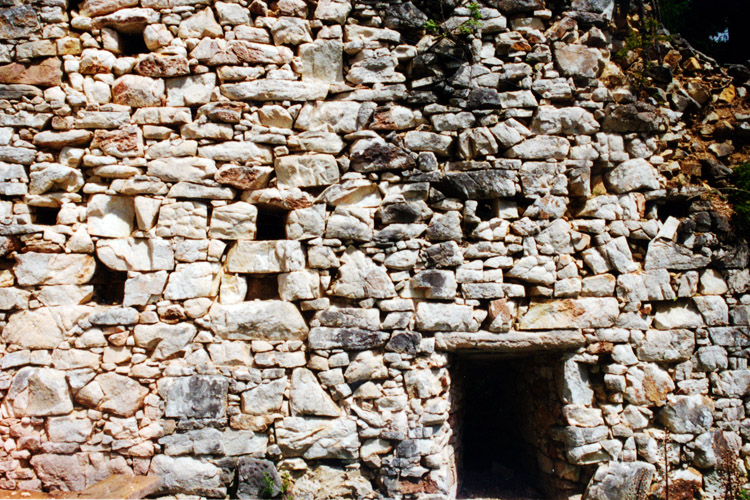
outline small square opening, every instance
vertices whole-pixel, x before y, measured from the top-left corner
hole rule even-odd
[[[452,363],[453,394],[452,401],[453,443],[458,474],[458,499],[480,498],[535,499],[567,497],[584,491],[586,473],[566,462],[564,444],[552,439],[558,435],[554,430],[565,425],[561,401],[555,380],[555,369],[560,366],[560,357],[542,355],[510,358],[464,355],[455,357]]]
[[[258,208],[256,223],[256,240],[279,240],[286,239],[286,226],[288,211],[274,211],[266,209]]]
[[[97,261],[95,272],[90,282],[94,287],[94,294],[96,302],[100,304],[115,305],[122,304],[124,296],[125,283],[127,279],[127,272],[114,270]]]
[[[119,32],[120,43],[120,47],[123,56],[133,56],[141,54],[149,53],[150,51],[146,45],[142,31],[133,33],[123,32]]]
[[[41,225],[48,225],[53,226],[57,224],[57,217],[60,211],[60,207],[49,207],[37,206],[32,208],[33,223]]]
[[[268,300],[279,299],[278,280],[277,274],[270,274],[272,275],[247,276],[247,291],[246,300]]]

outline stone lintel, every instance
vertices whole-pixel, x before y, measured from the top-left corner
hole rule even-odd
[[[435,333],[436,349],[443,351],[455,352],[524,353],[571,350],[584,346],[586,342],[581,330],[545,330],[547,331],[525,332],[514,331],[499,334],[481,331],[474,333],[467,332]]]

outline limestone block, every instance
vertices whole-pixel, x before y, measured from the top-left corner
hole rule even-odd
[[[82,443],[86,442],[90,435],[93,427],[90,420],[83,418],[73,418],[69,416],[63,417],[52,417],[47,419],[46,424],[46,431],[48,436],[51,441],[60,442],[71,442]]]
[[[560,160],[565,159],[568,155],[570,148],[570,144],[568,140],[562,137],[547,135],[539,135],[527,139],[513,146],[505,152],[507,157],[514,158],[519,158],[523,160],[550,160],[548,159]]]
[[[201,495],[223,495],[226,491],[221,476],[221,469],[213,464],[191,457],[179,457],[175,458],[165,455],[157,455],[151,462],[149,473],[162,478],[163,484],[162,489],[167,492],[176,492]]]
[[[720,296],[697,296],[692,298],[702,316],[705,322],[708,326],[722,326],[728,324],[729,320],[729,314],[728,307],[724,299]]]
[[[129,236],[133,230],[134,212],[134,201],[132,197],[112,196],[98,194],[91,197],[87,205],[87,228],[90,235],[117,238],[125,238]]]
[[[218,283],[214,283],[218,272],[218,265],[208,262],[196,262],[187,264],[178,264],[173,272],[170,273],[164,293],[164,298],[168,300],[181,300],[190,299],[198,297],[208,297],[216,295]]]
[[[257,210],[255,206],[244,202],[239,202],[228,205],[215,208],[212,213],[208,235],[213,238],[236,240],[241,239],[254,239],[256,231]]]
[[[331,155],[321,154],[315,154],[311,155],[295,155],[283,156],[275,160],[275,169],[279,185],[279,187],[309,187],[330,185],[336,183],[339,179],[339,170],[335,157]]]
[[[82,174],[79,170],[56,164],[48,164],[43,168],[30,172],[29,194],[43,194],[51,191],[76,192],[82,187],[84,183]],[[5,161],[15,162],[12,158],[5,158]]]
[[[479,328],[473,317],[473,308],[470,306],[440,303],[420,302],[417,307],[416,315],[417,329],[425,331],[475,331]]]
[[[201,157],[207,158],[218,161],[233,162],[243,164],[253,160],[265,164],[270,164],[272,160],[272,155],[270,149],[265,146],[260,146],[251,142],[248,141],[244,142],[227,142],[199,147],[198,154]]]
[[[120,271],[135,271],[148,272],[165,270],[169,271],[174,268],[174,251],[171,241],[159,239],[129,239],[101,240],[97,241],[97,256],[107,267]]]
[[[408,131],[404,137],[404,143],[407,148],[413,151],[429,151],[441,156],[445,156],[449,155],[449,150],[453,140],[450,136],[420,131]]]
[[[625,390],[625,398],[628,402],[638,405],[648,405],[663,406],[666,402],[667,396],[675,389],[675,385],[668,373],[657,365],[653,363],[634,366],[629,368],[626,376],[627,386]]]
[[[322,236],[325,230],[326,217],[326,208],[324,204],[319,204],[312,207],[295,210],[288,213],[286,224],[286,235],[288,239],[297,240],[306,240]]]
[[[249,366],[252,362],[249,346],[244,342],[236,341],[238,342],[225,342],[210,344],[208,350],[212,361],[215,365],[222,366]]]
[[[383,355],[375,355],[370,351],[365,351],[360,353],[351,361],[344,374],[347,383],[352,384],[368,380],[379,379],[384,379],[388,377],[388,371],[384,363]]]
[[[134,329],[134,333],[135,345],[151,351],[153,359],[165,359],[182,350],[192,341],[196,334],[196,328],[190,324],[179,324],[173,325],[158,323],[151,325],[137,325]]]
[[[263,80],[231,84],[225,84],[220,87],[222,94],[230,99],[237,100],[268,101],[281,101],[285,100],[296,101],[321,100],[325,98],[328,93],[328,85],[323,83],[309,82]]]
[[[692,355],[695,345],[695,337],[692,331],[681,329],[672,329],[670,330],[648,330],[643,338],[636,343],[636,351],[639,359],[643,361],[666,362],[675,362],[688,360]]]
[[[166,103],[167,106],[193,106],[210,102],[210,96],[216,85],[216,76],[212,73],[208,73],[200,75],[190,76],[174,78],[167,80],[166,87],[167,96]]]
[[[645,190],[654,190],[659,189],[660,185],[659,181],[660,177],[655,168],[648,161],[638,158],[623,162],[606,174],[605,178],[610,189],[616,193],[624,193],[632,191]]]
[[[308,331],[307,325],[296,306],[288,302],[273,300],[261,301],[255,301],[229,305],[215,304],[210,309],[207,327],[223,338],[233,340],[300,340],[306,338]]]
[[[661,412],[657,416],[658,421],[674,433],[689,433],[698,434],[707,431],[711,426],[713,422],[713,414],[714,404],[712,400],[706,396],[696,395],[687,396],[673,395],[669,397],[668,403]]]
[[[369,241],[373,238],[374,224],[371,210],[366,209],[337,207],[332,215],[329,216],[326,226],[326,230],[325,234],[327,238],[335,238],[347,241]]]
[[[559,108],[552,106],[540,106],[531,125],[533,133],[553,135],[559,134],[564,135],[588,135],[596,133],[600,128],[599,124],[591,113],[580,107],[571,107]]]
[[[263,383],[250,390],[246,391],[242,393],[241,406],[243,413],[259,416],[263,416],[277,414],[280,416],[280,412],[288,382],[286,376],[278,379]]]
[[[128,417],[133,415],[143,404],[145,398],[149,393],[148,389],[136,381],[128,377],[111,372],[107,372],[97,376],[76,394],[76,400],[85,406],[112,413],[119,416]]]
[[[603,68],[603,59],[601,54],[598,49],[589,48],[583,45],[559,43],[554,43],[554,51],[555,62],[565,76],[581,76],[589,78],[596,78]]]
[[[287,417],[276,424],[277,441],[279,446],[287,456],[300,456],[308,460],[317,459],[356,459],[359,454],[359,441],[356,423],[353,419],[345,417],[334,419],[330,419],[307,417]]]
[[[291,409],[293,415],[305,415],[337,417],[342,413],[330,397],[320,385],[313,372],[305,368],[297,368],[292,372],[290,398]]]
[[[270,241],[260,241],[238,240],[230,250],[227,256],[226,264],[228,272],[239,273],[267,273],[296,271],[304,268],[305,259],[299,242],[282,240]]]
[[[159,379],[159,391],[166,395],[165,417],[192,418],[221,418],[225,415],[228,384],[226,377],[196,375],[187,377],[180,377],[169,379],[165,378]]]
[[[282,16],[275,22],[271,28],[271,32],[275,45],[298,45],[305,42],[312,42],[311,30],[309,22],[305,20],[293,17],[286,16]]]
[[[315,19],[333,22],[340,24],[344,24],[352,8],[350,0],[321,0],[317,5],[314,15]]]
[[[686,247],[675,242],[657,239],[652,241],[649,245],[644,267],[645,270],[656,269],[683,270],[700,269],[708,265],[710,260],[707,256],[695,253]]]
[[[190,38],[219,37],[223,35],[223,30],[220,25],[216,22],[211,8],[207,7],[184,20],[179,25],[178,36],[183,39]]]
[[[677,302],[661,304],[657,305],[654,320],[654,324],[656,328],[666,330],[682,328],[694,328],[704,326],[704,322],[702,317],[691,301],[679,301]]]
[[[357,350],[369,349],[385,345],[390,336],[388,332],[371,330],[356,328],[341,328],[315,327],[310,330],[309,341],[310,348],[315,349],[334,349]]]
[[[219,21],[222,25],[226,24],[233,25],[239,25],[248,24],[250,20],[249,12],[241,5],[233,3],[216,2],[214,5],[217,11],[219,17]]]
[[[13,270],[19,285],[50,285],[83,284],[88,283],[95,271],[95,262],[92,256],[81,254],[53,254],[30,252],[22,254],[16,254],[16,263]]]
[[[750,393],[750,371],[746,370],[726,370],[716,374],[712,374],[711,379],[714,394],[719,396],[740,398],[745,396]]]
[[[70,398],[68,386],[65,377],[65,372],[47,368],[24,367],[15,374],[8,390],[7,398],[11,404],[12,410],[16,417],[62,415],[70,413],[73,409],[73,404]]]
[[[523,330],[531,330],[565,328],[585,328],[608,327],[613,325],[619,314],[617,299],[611,298],[587,298],[541,301],[533,301],[530,305],[527,313],[520,317],[519,328]]]
[[[325,102],[319,101],[313,104],[309,103],[303,106],[294,124],[295,128],[302,130],[316,130],[318,129],[329,130],[336,133],[351,133],[357,130],[357,120],[362,104],[357,102],[339,101],[333,101]]]
[[[424,297],[430,299],[448,299],[452,300],[456,297],[457,285],[454,272],[442,270],[425,270],[417,273],[412,280],[412,286],[424,293]]]
[[[278,279],[278,287],[280,298],[285,301],[306,300],[316,299],[320,297],[320,279],[318,273],[305,270],[288,273],[279,274]]]
[[[186,238],[195,239],[205,239],[207,235],[208,213],[208,208],[205,203],[190,201],[177,201],[172,203],[165,203],[161,205],[156,231],[158,236],[165,237],[181,236]]]
[[[163,80],[135,75],[125,75],[115,80],[112,91],[113,99],[114,104],[121,104],[138,108],[162,106],[165,98],[165,85]]]
[[[331,284],[330,294],[338,296],[359,299],[371,297],[376,298],[390,298],[396,295],[393,283],[383,267],[377,265],[360,251],[349,247],[341,258],[343,263],[339,269],[339,277]]]

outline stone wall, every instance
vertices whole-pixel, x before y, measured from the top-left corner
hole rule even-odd
[[[723,471],[750,456],[750,372],[747,368],[750,275],[747,244],[726,235],[727,221],[682,178],[676,141],[685,140],[691,113],[713,98],[709,87],[663,83],[665,99],[637,100],[611,56],[622,43],[612,38],[628,12],[615,12],[613,0],[575,0],[547,8],[543,0],[488,0],[480,3],[480,28],[472,25],[469,5],[445,6],[443,36],[423,32],[438,3],[372,1],[70,0],[2,1],[0,9],[0,213],[1,407],[0,489],[79,490],[113,473],[160,474],[164,492],[218,497],[258,495],[266,473],[296,498],[450,498],[460,482],[458,396],[451,384],[455,356],[480,352],[515,357],[550,353],[559,360],[548,400],[561,402],[563,412],[545,423],[538,463],[555,495],[613,499],[636,494],[617,484],[636,484],[660,496],[668,454],[672,492],[702,489],[708,498],[723,496]],[[730,116],[736,130],[748,130],[749,112]],[[671,51],[675,72],[691,54]],[[746,87],[736,86],[737,99],[746,100]]]

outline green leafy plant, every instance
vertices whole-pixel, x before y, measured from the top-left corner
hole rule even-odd
[[[444,21],[440,22],[434,19],[429,19],[424,23],[423,27],[426,32],[437,36],[441,38],[449,38],[453,40],[459,35],[469,35],[481,29],[481,22],[482,16],[479,4],[475,2],[471,2],[464,6],[469,10],[470,14],[468,19],[456,27],[451,30],[447,30],[443,25]]]
[[[744,488],[741,488],[736,494],[735,500],[750,500],[750,491]]]
[[[287,498],[289,494],[289,489],[291,485],[291,477],[288,471],[284,471],[281,476],[282,481],[281,482],[281,488],[282,498]]]
[[[263,498],[273,498],[278,495],[276,484],[274,479],[270,473],[264,471],[263,479],[263,483],[260,492],[260,496]]]
[[[631,83],[636,91],[641,92],[648,82],[648,74],[651,69],[652,61],[657,55],[655,49],[659,44],[672,41],[672,35],[661,34],[661,26],[656,19],[650,18],[644,20],[639,29],[631,31],[625,40],[624,46],[615,53],[616,58],[625,61],[633,54],[636,62],[632,64],[629,73]]]
[[[720,190],[727,195],[727,199],[732,205],[734,211],[733,222],[738,234],[746,235],[750,229],[750,162],[734,167],[734,173],[730,182],[730,185]]]

